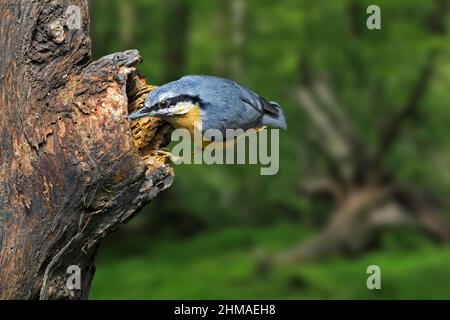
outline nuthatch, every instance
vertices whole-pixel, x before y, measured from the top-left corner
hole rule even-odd
[[[173,128],[186,128],[192,135],[197,130],[203,135],[210,129],[221,130],[224,139],[229,139],[226,135],[226,129],[241,129],[246,130],[251,128],[258,129],[268,126],[275,128],[287,129],[287,125],[283,111],[277,103],[268,101],[246,88],[232,81],[213,76],[193,75],[184,77],[180,79],[155,88],[146,97],[143,107],[130,115],[127,119],[131,120],[149,116],[162,118],[172,124]]]

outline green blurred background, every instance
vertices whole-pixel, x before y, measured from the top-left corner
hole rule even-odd
[[[450,160],[450,39],[448,34],[449,4],[447,0],[399,0],[395,1],[335,0],[320,1],[306,0],[140,0],[128,1],[94,0],[90,2],[92,42],[95,57],[136,47],[144,58],[139,70],[151,84],[159,85],[187,74],[211,74],[233,79],[269,99],[278,101],[286,113],[289,129],[280,133],[280,170],[276,176],[260,176],[258,165],[175,165],[176,177],[172,187],[162,193],[126,226],[109,238],[100,250],[91,295],[91,299],[155,299],[272,298],[277,299],[332,298],[450,298],[450,253],[446,244],[450,232],[444,221],[449,220]],[[376,3],[381,9],[381,30],[368,30],[366,7]],[[366,268],[373,264],[381,267],[381,290],[368,290]],[[375,200],[364,195],[383,190]]]

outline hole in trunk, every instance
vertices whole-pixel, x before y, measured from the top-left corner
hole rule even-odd
[[[148,117],[130,121],[131,132],[134,139],[134,143],[142,157],[151,155],[151,151],[160,149],[169,144],[170,140],[170,135],[172,128],[170,124],[158,118]],[[146,96],[153,88],[153,86],[147,84],[144,77],[136,71],[129,75],[127,82],[128,110],[129,114],[141,108]]]

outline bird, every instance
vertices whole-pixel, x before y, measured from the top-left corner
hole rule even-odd
[[[231,137],[227,135],[227,129],[254,129],[258,131],[268,127],[283,129],[287,129],[286,119],[283,111],[278,103],[266,100],[249,89],[233,81],[219,77],[204,75],[189,75],[155,88],[149,92],[144,101],[143,107],[128,116],[128,120],[134,120],[144,117],[158,117],[168,122],[175,128],[186,128],[192,136],[197,130],[207,142],[212,139],[206,135],[209,129],[219,130],[222,134],[223,140],[235,139],[235,136]],[[205,147],[207,144],[202,144],[201,148]]]

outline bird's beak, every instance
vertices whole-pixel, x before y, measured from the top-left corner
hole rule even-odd
[[[147,116],[147,114],[140,109],[141,110],[138,110],[131,114],[127,117],[129,121],[133,120]]]

